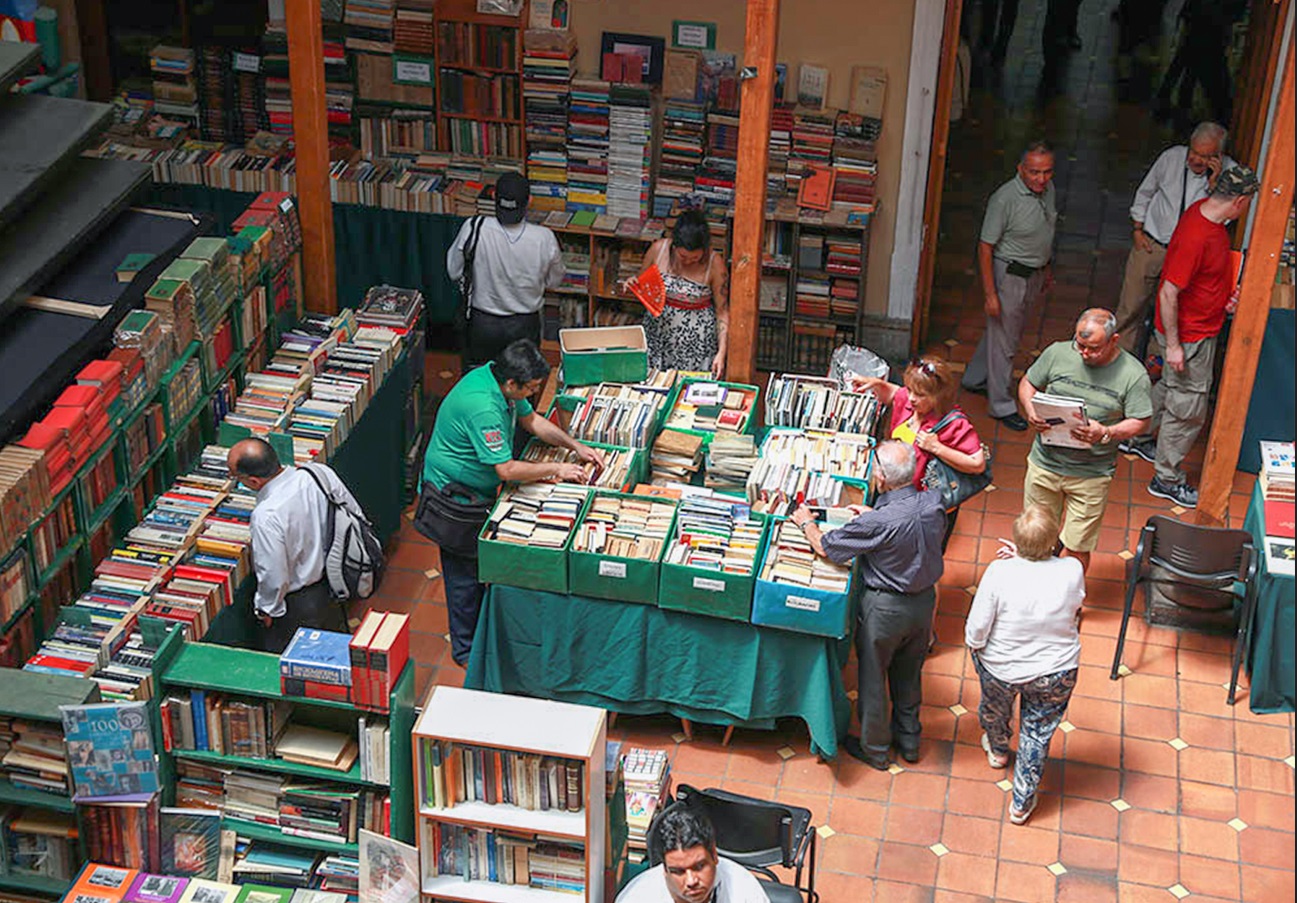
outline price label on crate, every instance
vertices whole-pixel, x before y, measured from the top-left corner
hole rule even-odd
[[[623,579],[626,577],[626,564],[623,562],[601,561],[599,563],[598,572],[601,577],[609,577]]]
[[[235,51],[233,54],[233,69],[238,72],[257,73],[260,71],[261,59],[258,55]]]

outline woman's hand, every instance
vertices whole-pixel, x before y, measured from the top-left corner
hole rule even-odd
[[[877,385],[884,381],[877,377],[863,376],[856,374],[851,374],[849,381],[851,391],[855,393],[861,393],[875,389]]]
[[[724,378],[726,361],[725,362],[726,353],[722,350],[717,352],[711,364],[710,370],[714,379],[720,380]]]
[[[916,433],[915,439],[914,443],[915,447],[931,455],[935,456],[939,450],[944,447],[933,431],[929,430],[924,430]]]
[[[1017,557],[1017,549],[1016,545],[1013,541],[1002,538],[996,538],[1001,545],[996,551],[996,557],[999,559],[1008,559]]]

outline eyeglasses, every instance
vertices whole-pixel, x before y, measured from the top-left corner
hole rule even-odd
[[[1106,338],[1099,345],[1082,345],[1078,340],[1074,338],[1071,344],[1073,349],[1083,356],[1088,357],[1100,355],[1109,347],[1111,340]]]

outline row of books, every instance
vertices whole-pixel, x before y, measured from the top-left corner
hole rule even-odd
[[[633,497],[621,497],[601,495],[595,497],[587,510],[573,539],[572,550],[600,554],[612,557],[658,561],[668,536],[675,513],[674,504]]]
[[[650,444],[668,392],[659,388],[604,383],[587,392],[570,390],[572,395],[584,396],[585,400],[572,415],[567,431],[578,439],[631,448],[645,448]]]
[[[501,496],[484,526],[482,535],[484,539],[542,548],[560,549],[565,546],[590,492],[589,488],[562,484],[545,484],[533,483],[508,487]]]
[[[69,770],[63,733],[58,725],[15,718],[1,717],[0,722],[0,767],[6,780],[15,787],[66,795],[69,787]]]
[[[546,445],[537,440],[528,444],[523,453],[522,460],[533,463],[558,464],[576,464],[581,466],[586,475],[584,484],[595,488],[622,489],[630,483],[633,476],[631,469],[635,462],[636,451],[632,449],[604,448],[600,449],[604,459],[602,467],[581,460],[574,451],[564,448]]]
[[[876,430],[880,405],[873,392],[855,393],[841,391],[834,380],[793,374],[777,374],[771,376],[767,389],[765,409],[765,421],[768,426],[789,427],[837,431],[854,434],[873,435]]]
[[[846,434],[796,430],[776,430],[769,435],[762,447],[760,458],[748,478],[747,495],[755,510],[774,515],[788,515],[800,504],[823,507],[842,506],[846,497],[845,485],[839,476],[862,482],[868,475],[871,451],[870,440]]]
[[[774,526],[760,579],[832,593],[846,593],[850,582],[850,566],[839,565],[817,555],[798,526],[790,520],[785,520]]]
[[[188,877],[178,874],[159,874],[146,872],[133,868],[91,862],[67,896],[67,900],[82,903],[346,903],[346,896],[340,893],[302,888],[296,889],[247,883],[237,884],[214,880],[207,877]]]
[[[288,725],[292,710],[291,704],[283,700],[262,700],[246,699],[196,690],[185,693],[169,693],[160,704],[164,748],[168,751],[177,750],[211,751],[220,754],[267,759],[274,757],[277,742]]]
[[[673,408],[667,416],[664,427],[713,433],[722,431],[741,432],[747,428],[757,394],[755,389],[727,386],[717,382],[701,380],[689,383],[679,395]]]
[[[424,875],[428,877],[452,876],[474,881],[526,886],[544,891],[557,891],[584,896],[586,884],[584,848],[581,844],[557,838],[521,834],[499,829],[482,829],[427,821],[423,823]]]
[[[420,740],[418,767],[421,771],[421,806],[448,810],[463,802],[479,802],[491,805],[508,805],[532,811],[561,811],[578,812],[583,809],[584,764],[579,760],[452,743],[448,741]]]
[[[749,575],[753,573],[763,528],[762,522],[752,517],[752,507],[720,496],[710,497],[692,495],[682,499],[677,510],[676,524],[671,543],[663,560],[672,564],[739,575]]]

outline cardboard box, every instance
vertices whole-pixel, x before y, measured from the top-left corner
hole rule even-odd
[[[560,330],[559,335],[564,384],[570,386],[594,385],[603,382],[637,383],[645,379],[648,373],[646,337],[642,326],[621,326],[617,327],[572,328]]]

